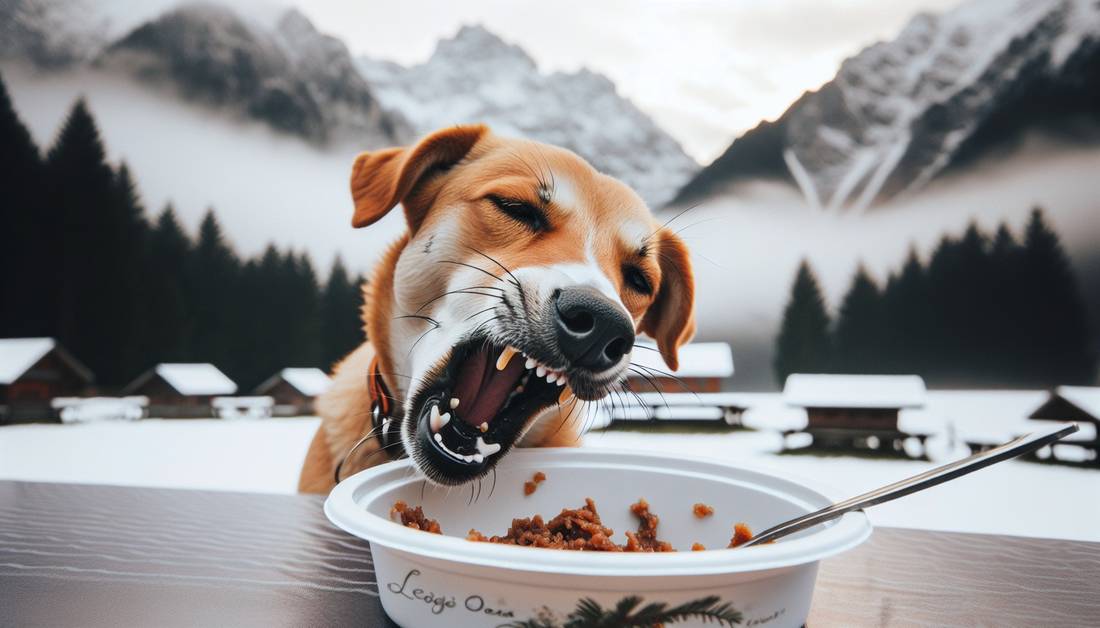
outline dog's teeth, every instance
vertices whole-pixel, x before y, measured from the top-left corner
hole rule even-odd
[[[457,398],[451,398],[449,404],[449,405],[452,410],[457,408],[459,406],[460,400]]]
[[[516,354],[518,350],[510,346],[506,346],[502,351],[496,362],[496,369],[499,371],[503,371],[507,366],[511,360]]]
[[[565,377],[564,375],[557,380],[557,385],[560,387],[565,386],[567,382]]]
[[[479,430],[483,433],[487,432],[489,428],[489,426],[487,422],[482,422],[479,427]]]
[[[432,432],[437,434],[444,424],[438,408],[438,404],[433,404],[430,411],[430,418],[429,423]]]
[[[546,381],[550,383],[552,383],[558,380],[559,375],[557,373],[549,372],[546,377]]]
[[[478,437],[476,443],[477,452],[483,456],[489,456],[501,451],[501,445],[497,443],[486,443],[482,437]]]
[[[484,457],[482,454],[478,453],[473,455],[473,461],[480,464],[484,461]]]
[[[528,370],[535,368],[537,364],[535,360],[531,358],[528,358],[525,363],[525,368]]]
[[[573,397],[573,393],[570,387],[564,387],[562,391],[559,395],[558,401],[560,405],[571,401]]]
[[[440,417],[440,427],[447,425],[451,419],[451,415],[448,411],[448,413],[443,413]]]
[[[520,385],[516,387],[515,392],[518,393],[522,393],[524,390],[524,386]]]
[[[437,433],[434,436],[435,441],[438,443],[442,443],[442,438],[441,434]]]
[[[540,378],[545,376],[547,372],[546,368],[540,365],[536,367],[536,373],[537,377],[541,377]]]

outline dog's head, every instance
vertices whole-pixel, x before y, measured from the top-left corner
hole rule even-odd
[[[627,186],[598,172],[570,151],[529,141],[501,138],[482,126],[460,126],[436,132],[415,145],[360,154],[353,167],[351,186],[355,204],[354,227],[369,226],[400,203],[410,230],[401,249],[393,251],[392,275],[372,291],[371,312],[388,320],[370,321],[371,339],[404,411],[400,432],[405,449],[428,478],[442,484],[458,484],[480,477],[533,428],[572,419],[581,403],[606,397],[625,375],[638,330],[654,338],[668,366],[677,367],[677,349],[693,335],[693,281],[688,253],[680,239],[653,218],[643,201]]]

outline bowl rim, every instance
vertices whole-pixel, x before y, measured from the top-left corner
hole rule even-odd
[[[655,576],[732,574],[793,567],[813,563],[856,547],[870,537],[873,528],[865,513],[858,511],[849,513],[811,534],[777,543],[742,549],[717,549],[697,552],[641,553],[575,552],[472,542],[460,537],[430,534],[396,525],[388,518],[373,514],[360,505],[360,501],[369,501],[372,494],[391,490],[400,485],[423,481],[421,476],[408,473],[412,460],[404,459],[369,468],[345,479],[332,490],[324,503],[324,513],[335,526],[353,535],[385,548],[449,563],[519,571],[582,576],[650,577]],[[508,457],[512,462],[539,463],[543,458],[560,465],[563,452],[568,452],[567,465],[578,466],[625,464],[630,458],[670,463],[667,468],[686,475],[714,475],[731,470],[779,480],[809,491],[819,498],[836,502],[839,493],[818,483],[750,464],[734,464],[701,456],[688,459],[675,455],[616,449],[538,448],[514,450]],[[805,503],[797,495],[785,494],[784,498]]]

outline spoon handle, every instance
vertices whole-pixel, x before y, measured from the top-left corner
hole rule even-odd
[[[996,447],[924,472],[834,504],[767,529],[739,547],[745,547],[774,540],[815,525],[841,516],[846,513],[889,501],[932,487],[1008,459],[1031,452],[1077,431],[1079,427],[1074,423],[1059,425],[1051,429],[1023,435]]]

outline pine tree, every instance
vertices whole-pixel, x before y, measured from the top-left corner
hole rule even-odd
[[[1074,272],[1057,236],[1046,224],[1041,208],[1032,211],[1025,233],[1024,248],[1021,257],[1021,274],[1017,293],[1022,301],[1020,305],[1026,337],[1014,339],[1022,345],[1023,355],[1028,364],[1032,383],[1049,386],[1060,384],[1088,384],[1093,382],[1096,372],[1096,356],[1091,349],[1091,332],[1087,315]]]
[[[48,233],[55,235],[52,260],[47,268],[50,285],[56,288],[56,298],[52,300],[51,311],[57,313],[56,334],[60,342],[87,364],[103,383],[115,384],[116,356],[120,339],[114,335],[116,321],[127,304],[104,298],[115,293],[110,284],[118,279],[110,273],[117,268],[114,247],[119,246],[117,216],[115,211],[116,191],[115,173],[108,163],[98,128],[84,100],[77,100],[47,157]]]
[[[799,372],[815,373],[828,372],[831,366],[831,351],[829,335],[829,319],[818,282],[808,262],[804,260],[799,267],[783,317],[779,334],[776,341],[776,353],[773,366],[777,382],[782,386],[789,374]]]
[[[883,294],[884,326],[883,351],[886,355],[886,371],[894,373],[926,373],[933,357],[928,350],[929,340],[932,333],[929,288],[925,270],[915,248],[911,248],[900,273],[890,276]]]
[[[882,373],[885,368],[883,361],[884,312],[882,298],[877,286],[862,263],[858,268],[851,285],[841,304],[836,325],[834,346],[836,361],[835,366],[838,371],[850,373]]]
[[[286,290],[290,283],[284,271],[287,266],[282,255],[274,245],[269,245],[258,259],[254,259],[245,264],[242,271],[241,299],[248,311],[248,324],[238,330],[240,340],[236,343],[250,360],[235,379],[242,390],[250,389],[281,369],[290,366],[290,342],[287,337],[293,323],[293,315],[288,307],[294,298]]]
[[[54,330],[49,323],[53,313],[48,306],[46,271],[52,252],[43,220],[43,166],[39,149],[16,113],[4,83],[0,78],[0,191],[5,199],[0,204],[0,268],[4,269],[0,282],[0,328],[0,337],[54,335]]]
[[[144,350],[137,335],[140,301],[149,226],[145,218],[145,210],[128,167],[124,162],[116,174],[111,210],[104,228],[109,229],[106,240],[101,243],[104,249],[103,269],[110,279],[103,284],[103,300],[114,304],[116,315],[100,333],[115,342],[109,370],[97,375],[100,381],[121,386],[129,381],[144,362],[143,356]]]
[[[334,261],[325,287],[321,297],[321,348],[320,359],[324,369],[328,369],[357,346],[364,341],[360,310],[362,300],[359,283],[350,280],[342,259],[338,255]]]
[[[990,277],[988,294],[990,317],[985,323],[991,346],[986,348],[985,368],[991,373],[991,378],[1001,385],[1029,386],[1030,382],[1027,373],[1029,367],[1026,360],[1021,359],[1018,341],[1013,341],[1026,335],[1021,318],[1021,309],[1017,292],[1021,269],[1023,248],[1005,223],[1001,223],[994,237],[990,251]]]
[[[236,381],[250,356],[235,349],[234,345],[240,328],[248,324],[247,305],[240,302],[238,293],[241,265],[237,255],[226,241],[221,227],[212,208],[209,208],[200,223],[197,241],[190,253],[187,266],[188,276],[186,287],[194,319],[192,352],[195,360],[214,363]]]
[[[296,255],[290,251],[285,259],[287,277],[290,282],[292,298],[289,304],[292,313],[287,330],[291,339],[290,346],[291,350],[286,362],[286,366],[317,366],[320,362],[320,292],[317,278],[308,254],[304,253]]]
[[[139,313],[136,333],[144,350],[141,363],[129,376],[134,377],[157,363],[195,360],[193,349],[195,319],[187,291],[188,266],[192,243],[180,225],[173,208],[169,203],[159,216],[147,240],[142,268],[140,296],[137,303]]]

